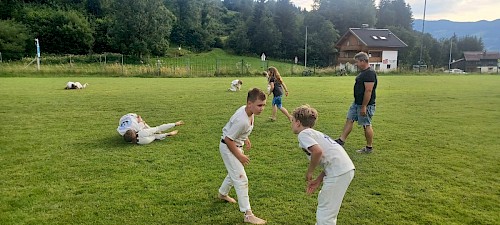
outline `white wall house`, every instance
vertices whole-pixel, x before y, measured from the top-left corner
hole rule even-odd
[[[397,70],[398,66],[398,53],[399,49],[407,47],[407,45],[388,29],[378,29],[363,27],[365,28],[350,28],[339,40],[336,45],[336,48],[339,49],[339,54],[337,60],[337,64],[340,68],[344,68],[350,71],[355,64],[353,57],[359,52],[366,52],[369,56],[369,64],[375,71],[386,72]]]

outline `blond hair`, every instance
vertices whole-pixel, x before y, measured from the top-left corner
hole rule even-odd
[[[313,108],[306,104],[298,107],[294,110],[292,114],[295,120],[300,122],[302,126],[311,128],[315,126],[316,121],[318,118],[318,114],[317,110]]]

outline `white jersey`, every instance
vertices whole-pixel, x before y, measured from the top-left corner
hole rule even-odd
[[[76,87],[75,83],[70,81],[71,82],[67,82],[66,87],[66,89],[74,89],[75,85]]]
[[[73,82],[69,81],[68,83],[67,81],[66,88],[67,89],[81,89],[85,88],[88,84],[87,83],[83,85],[79,82]]]
[[[236,145],[243,146],[245,141],[253,130],[253,126],[254,116],[253,114],[249,117],[245,111],[246,105],[244,105],[237,110],[230,119],[227,123],[222,130],[222,135],[221,139],[227,137],[234,141]]]
[[[134,113],[130,113],[121,117],[119,123],[117,130],[119,134],[123,136],[127,130],[131,129],[137,132],[138,132],[143,129],[149,128],[149,126],[142,121],[140,123],[138,120],[138,115]]]
[[[236,91],[240,90],[241,86],[241,84],[239,84],[239,80],[233,80],[231,83],[231,87],[228,89],[231,91]]]
[[[310,161],[311,157],[311,152],[307,149],[314,145],[318,145],[323,149],[323,154],[320,161],[320,165],[325,169],[325,174],[332,176],[338,176],[343,174],[351,170],[355,169],[354,165],[346,152],[343,147],[333,140],[328,136],[321,132],[315,130],[311,128],[307,128],[302,131],[298,134],[299,147],[303,149],[307,156]]]

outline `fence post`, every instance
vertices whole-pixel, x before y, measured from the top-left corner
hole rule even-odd
[[[245,60],[241,59],[241,73],[239,74],[243,75],[243,73],[244,61]]]
[[[121,62],[122,66],[121,64],[122,68],[122,75],[124,75],[124,57],[122,53],[121,56]]]
[[[160,59],[157,59],[157,66],[158,72],[158,76],[161,76],[161,66]]]
[[[219,74],[218,64],[218,62],[219,64],[218,59],[216,59],[216,74],[214,75],[218,76]],[[498,69],[497,68],[497,70],[498,70]]]
[[[2,53],[0,51],[0,63],[2,63],[3,62],[2,57]]]

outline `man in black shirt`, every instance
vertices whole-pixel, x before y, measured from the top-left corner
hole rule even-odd
[[[368,56],[365,52],[360,52],[354,56],[357,66],[361,71],[355,79],[354,92],[354,101],[350,107],[347,115],[347,119],[342,134],[336,141],[343,146],[353,127],[354,121],[358,121],[358,124],[363,126],[366,140],[366,146],[357,151],[360,153],[371,153],[373,149],[373,130],[371,124],[371,119],[375,112],[375,105],[377,82],[377,76],[374,70],[370,66],[368,62]]]

